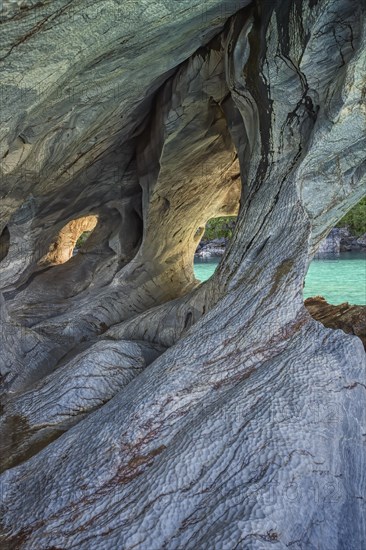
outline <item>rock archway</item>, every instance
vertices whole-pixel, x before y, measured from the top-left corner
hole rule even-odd
[[[9,228],[10,241],[2,278],[2,373],[4,414],[1,427],[7,453],[1,480],[4,543],[19,548],[266,548],[272,545],[361,549],[366,530],[363,501],[365,351],[359,338],[326,329],[309,316],[302,302],[302,286],[308,263],[324,234],[365,192],[365,7],[356,0],[305,2],[245,2],[199,1],[138,3],[133,7],[115,2],[80,2],[77,9],[62,0],[56,6],[40,5],[4,15],[4,62],[9,64],[2,90],[13,118],[4,137],[4,197],[2,223]],[[198,287],[191,268],[197,229],[215,215],[235,215],[240,194],[240,210],[233,237],[218,270],[208,282]],[[55,228],[90,212],[100,220],[83,254],[50,269],[40,264]],[[33,72],[22,70],[32,61]],[[51,36],[57,46],[49,51]]]
[[[62,228],[47,254],[40,260],[39,264],[52,265],[62,264],[69,260],[72,256],[77,242],[80,236],[85,232],[90,232],[94,230],[97,224],[98,220],[97,216],[93,215],[89,215],[78,219],[70,221]]]

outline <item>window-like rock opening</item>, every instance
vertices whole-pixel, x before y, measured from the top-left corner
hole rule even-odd
[[[7,226],[5,226],[0,236],[0,261],[2,261],[7,255],[9,250],[10,242],[10,234],[9,230]]]
[[[304,286],[304,293],[305,305],[312,317],[328,328],[340,329],[347,333],[356,335],[360,337],[366,349],[366,210],[366,196],[344,215],[321,243],[315,256],[309,267]]]
[[[310,298],[321,295],[331,304],[336,305],[345,302],[355,305],[366,305],[366,198],[364,198],[347,213],[336,225],[320,245],[320,251],[311,263],[306,278],[304,288],[304,299]],[[233,231],[236,221],[236,216],[228,216],[224,217],[211,218],[204,227],[198,228],[195,235],[198,244],[194,259],[195,275],[202,282],[211,277],[220,262]]]
[[[40,264],[49,264],[56,265],[65,263],[72,257],[77,244],[81,236],[84,243],[96,226],[98,221],[98,215],[89,215],[69,221],[60,231],[56,239],[51,245],[47,254],[41,259]]]
[[[366,196],[361,201],[348,211],[346,215],[341,218],[320,244],[314,259],[311,263],[305,280],[304,293],[304,299],[319,295],[323,297],[331,304],[335,305],[348,302],[354,305],[366,305]]]
[[[88,230],[81,233],[81,234],[78,238],[75,244],[72,255],[76,255],[86,242],[90,236],[92,232],[92,230]]]
[[[232,236],[237,217],[235,216],[225,216],[210,219],[204,228],[198,228],[195,236],[199,242],[195,255],[194,262],[194,267],[196,278],[202,282],[211,277],[219,264],[224,253],[227,245]]]
[[[335,305],[348,302],[354,305],[366,305],[366,251],[358,250],[350,251],[340,252],[335,254],[329,253],[318,255],[313,259],[310,265],[305,279],[304,292],[304,299],[320,295],[324,297],[329,303]]]

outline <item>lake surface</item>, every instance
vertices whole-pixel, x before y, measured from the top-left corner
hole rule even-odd
[[[345,252],[337,256],[330,256],[314,259],[310,265],[305,281],[304,298],[319,295],[323,296],[329,303],[338,304],[346,301],[352,304],[366,305],[366,253],[362,252]],[[213,273],[221,258],[213,258],[207,259],[195,258],[195,263],[194,267],[196,276],[199,280],[204,281],[208,279]]]

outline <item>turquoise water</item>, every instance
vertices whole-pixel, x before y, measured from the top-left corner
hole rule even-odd
[[[352,304],[366,305],[366,254],[362,252],[345,252],[337,256],[329,256],[318,259],[314,259],[310,265],[305,281],[304,298],[319,295],[323,296],[329,303],[338,304],[346,301]],[[207,280],[213,273],[221,258],[201,259],[196,258],[195,261],[195,274],[198,279],[202,281]]]

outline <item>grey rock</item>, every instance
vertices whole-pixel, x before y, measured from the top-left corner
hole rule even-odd
[[[339,254],[341,248],[342,234],[337,228],[333,228],[329,233],[325,239],[321,242],[317,251],[317,255],[328,254]]]
[[[301,548],[362,549],[366,538],[365,493],[365,351],[358,337],[325,327],[311,318],[303,304],[302,287],[308,263],[336,221],[366,193],[364,76],[366,71],[366,6],[357,0],[320,0],[316,2],[234,2],[214,0],[107,2],[57,0],[51,3],[26,3],[21,11],[14,4],[3,12],[2,33],[1,218],[4,238],[1,285],[3,428],[17,463],[0,476],[2,543],[6,548],[152,549],[233,549]],[[209,281],[199,286],[193,274],[193,256],[208,218],[239,213],[238,220],[219,267]],[[98,224],[80,252],[61,265],[45,264],[43,260],[69,222],[88,215],[98,215]]]
[[[360,247],[365,248],[366,248],[366,232],[365,234],[358,238],[357,241],[358,245],[360,245]]]
[[[219,256],[223,256],[225,251],[226,246],[228,241],[226,238],[216,238],[211,240],[201,242],[199,246],[196,251],[196,256],[206,258],[214,257]]]
[[[340,250],[343,251],[360,251],[365,250],[366,246],[366,239],[362,237],[358,238],[354,236],[351,236],[347,237],[343,237],[340,242]]]

